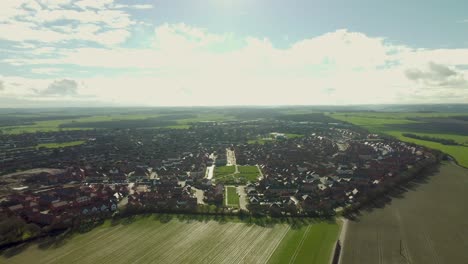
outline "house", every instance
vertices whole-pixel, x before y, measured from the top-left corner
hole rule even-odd
[[[49,207],[50,211],[54,212],[55,211],[62,211],[68,208],[69,203],[67,202],[69,201],[62,201],[58,200],[51,203]]]

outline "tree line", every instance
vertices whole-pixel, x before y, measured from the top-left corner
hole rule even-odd
[[[437,138],[435,137],[425,136],[408,133],[403,133],[402,135],[406,137],[411,138],[422,140],[435,142],[440,143],[444,145],[459,145],[457,142],[452,139]]]

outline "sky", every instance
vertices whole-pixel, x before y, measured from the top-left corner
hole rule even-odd
[[[210,106],[233,105],[327,105],[468,103],[468,1],[452,0],[440,1],[318,0],[59,0],[1,0],[0,5],[0,107],[103,106]]]

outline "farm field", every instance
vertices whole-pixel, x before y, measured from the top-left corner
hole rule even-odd
[[[161,127],[177,129],[188,129],[192,123],[211,121],[215,121],[234,120],[234,117],[222,114],[208,114],[204,113],[196,114],[135,114],[131,113],[127,114],[118,114],[79,116],[70,117],[64,114],[61,119],[32,121],[28,125],[0,126],[0,130],[4,133],[9,134],[15,134],[41,132],[76,130],[82,130],[100,128],[125,128],[129,127],[150,128],[154,128]],[[32,120],[44,117],[43,116],[31,116]]]
[[[436,263],[464,263],[468,260],[466,250],[468,246],[468,210],[465,210],[468,197],[468,170],[452,164],[444,163],[436,174],[422,181],[415,182],[408,187],[409,191],[397,198],[393,198],[391,202],[382,208],[375,209],[370,212],[364,212],[358,217],[358,221],[349,221],[344,247],[342,263],[425,263],[429,264]],[[402,253],[400,256],[400,240],[402,244]]]
[[[330,263],[330,258],[334,246],[338,238],[340,227],[335,223],[320,222],[320,223],[304,226],[298,229],[290,229],[275,252],[269,260],[269,264],[296,263],[326,264]]]
[[[468,167],[468,129],[468,121],[466,121],[466,114],[454,113],[383,113],[379,112],[363,113],[358,112],[356,113],[339,113],[329,114],[333,118],[344,121],[363,127],[373,133],[383,133],[394,137],[402,141],[413,143],[442,151],[454,157],[461,166]],[[460,145],[445,145],[437,142],[418,139],[404,136],[405,132],[417,135],[443,139],[452,139]]]
[[[226,205],[229,206],[235,207],[239,207],[239,197],[237,193],[236,187],[232,186],[227,186],[226,189]]]
[[[121,263],[267,263],[269,259],[275,263],[276,259],[278,250],[286,250],[297,249],[285,247],[285,243],[291,242],[302,245],[297,252],[299,252],[293,263],[327,263],[325,262],[313,262],[309,260],[326,260],[329,256],[328,252],[322,251],[323,248],[331,248],[321,234],[322,224],[312,224],[303,243],[297,240],[308,228],[293,230],[286,224],[277,224],[271,227],[264,227],[235,222],[197,221],[186,221],[172,220],[166,223],[159,221],[152,216],[139,218],[131,223],[112,226],[107,223],[85,234],[77,234],[60,244],[39,247],[34,243],[20,252],[9,256],[4,252],[0,258],[0,263]]]

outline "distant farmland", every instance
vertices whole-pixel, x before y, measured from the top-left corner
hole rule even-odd
[[[292,229],[288,224],[277,224],[271,227],[264,227],[236,222],[194,221],[186,221],[172,220],[166,223],[157,220],[152,216],[147,217],[140,217],[133,223],[111,226],[107,224],[84,234],[75,235],[70,239],[56,245],[39,246],[34,244],[15,254],[4,252],[0,258],[0,263],[110,263],[114,264],[123,263],[263,263],[271,262],[276,264],[279,259],[282,263],[327,263],[333,244],[336,240],[338,229],[336,224],[327,224],[319,222],[311,225],[307,224],[300,229]]]
[[[1,122],[4,116],[0,115],[0,131],[7,134],[15,134],[41,132],[75,130],[121,128],[159,128],[163,127],[167,128],[184,129],[189,128],[191,124],[204,121],[209,121],[232,120],[232,116],[221,114],[198,113],[200,114],[155,113],[136,114],[129,111],[129,113],[111,113],[107,115],[89,115],[75,116],[66,115],[60,116],[36,115],[26,118],[23,116],[17,118],[18,122]],[[10,115],[6,115],[9,119],[13,117]]]
[[[466,204],[468,200],[468,170],[451,164],[444,164],[436,175],[429,177],[426,182],[416,182],[409,186],[409,191],[405,193],[399,198],[393,198],[391,202],[383,208],[375,209],[370,212],[364,212],[357,222],[349,221],[345,242],[342,263],[347,264],[376,263],[422,263],[426,264],[447,263],[468,263],[467,251],[468,247],[468,208]],[[400,255],[400,240],[402,247]]]
[[[468,168],[468,116],[464,116],[459,113],[394,113],[372,112],[354,112],[350,113],[335,113],[330,115],[331,117],[357,125],[367,129],[373,133],[383,133],[397,138],[400,140],[413,143],[435,149],[439,150],[450,155],[455,158],[460,165]],[[441,139],[452,140],[459,145],[446,145],[433,141],[423,140],[405,136],[405,134],[410,133],[422,137],[439,138]]]

